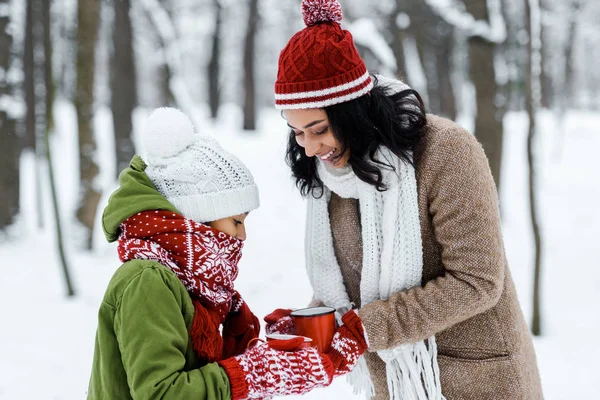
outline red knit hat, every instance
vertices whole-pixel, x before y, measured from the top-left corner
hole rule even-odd
[[[351,100],[366,94],[372,89],[373,83],[368,71],[355,46],[350,32],[341,28],[342,10],[338,0],[302,0],[302,16],[307,27],[294,35],[280,54],[277,80],[275,84],[275,104],[277,109],[298,109],[321,108]]]

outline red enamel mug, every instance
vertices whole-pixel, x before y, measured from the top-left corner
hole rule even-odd
[[[312,307],[302,309],[294,310],[290,315],[294,324],[295,332],[298,335],[307,337],[312,339],[312,345],[317,347],[319,351],[324,353],[328,351],[335,332],[335,309],[331,307]]]

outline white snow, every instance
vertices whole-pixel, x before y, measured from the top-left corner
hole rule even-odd
[[[34,399],[85,399],[93,352],[97,310],[108,280],[119,265],[114,244],[97,243],[92,253],[77,252],[69,243],[69,252],[77,295],[73,300],[66,297],[54,241],[48,190],[44,187],[46,230],[37,230],[31,178],[33,172],[31,158],[23,160],[23,211],[14,240],[0,245],[0,258],[3,268],[0,290],[2,329],[0,333],[0,398],[9,400]],[[554,118],[550,114],[540,113],[538,153],[541,174],[539,187],[544,247],[543,285],[544,337],[535,341],[546,400],[597,399],[600,388],[596,365],[600,351],[594,340],[600,329],[600,283],[598,246],[600,215],[597,211],[597,200],[600,196],[597,150],[600,146],[600,115],[571,111],[567,116],[562,160],[558,162],[551,157],[556,131]],[[304,203],[294,187],[283,159],[287,129],[277,110],[262,112],[256,135],[238,130],[240,110],[226,105],[223,120],[214,125],[207,121],[196,129],[216,134],[226,148],[235,152],[252,169],[261,192],[262,206],[248,217],[248,238],[240,266],[241,272],[236,285],[258,316],[262,317],[276,307],[301,307],[309,301],[312,293],[303,268]],[[504,177],[501,203],[507,254],[522,306],[528,321],[531,308],[532,242],[528,220],[525,147],[527,119],[524,113],[509,113],[506,118]],[[70,227],[77,191],[75,117],[71,105],[59,102],[57,106],[57,127],[54,145],[61,204],[66,228]],[[318,390],[302,397],[308,399],[357,399],[342,378],[328,388]],[[96,115],[96,126],[107,128],[98,130],[99,146],[111,136],[108,112]],[[149,110],[136,110],[134,124],[138,131]],[[114,181],[102,180],[106,186],[102,204],[106,202]],[[99,157],[105,164],[114,161],[103,149]],[[94,237],[101,238],[98,227]]]
[[[394,73],[397,71],[397,66],[396,59],[392,50],[383,36],[378,30],[373,20],[369,18],[359,18],[348,25],[347,29],[352,33],[355,43],[370,49],[373,53],[384,65],[387,68]]]
[[[399,29],[404,30],[408,29],[410,27],[411,21],[409,15],[405,13],[401,12],[397,14],[396,19],[396,25]]]
[[[11,12],[10,5],[9,3],[5,3],[0,5],[0,17],[5,17],[10,16]]]

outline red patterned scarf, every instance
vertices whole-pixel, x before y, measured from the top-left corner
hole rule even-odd
[[[195,309],[194,319],[190,331],[192,346],[200,358],[209,362],[215,361],[243,352],[251,339],[258,336],[260,324],[241,297],[234,289],[234,281],[238,274],[238,266],[243,242],[206,225],[201,224],[169,211],[145,211],[132,216],[121,224],[121,233],[119,238],[118,253],[122,263],[134,259],[154,260],[170,268],[185,286],[192,299]],[[223,323],[223,337],[219,332],[219,327]]]

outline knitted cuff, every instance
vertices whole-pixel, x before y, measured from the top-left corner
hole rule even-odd
[[[335,364],[329,355],[323,353],[319,353],[320,357],[321,356],[323,368],[325,372],[328,377],[328,383],[324,386],[328,386],[332,381],[335,375]]]
[[[232,400],[238,400],[245,399],[249,393],[249,389],[245,381],[245,376],[243,370],[240,365],[234,357],[223,360],[217,362],[225,371],[229,378],[231,393]]]
[[[366,330],[356,310],[352,310],[344,315],[342,319],[345,326],[355,335],[355,340],[366,348],[370,347],[367,337]]]

